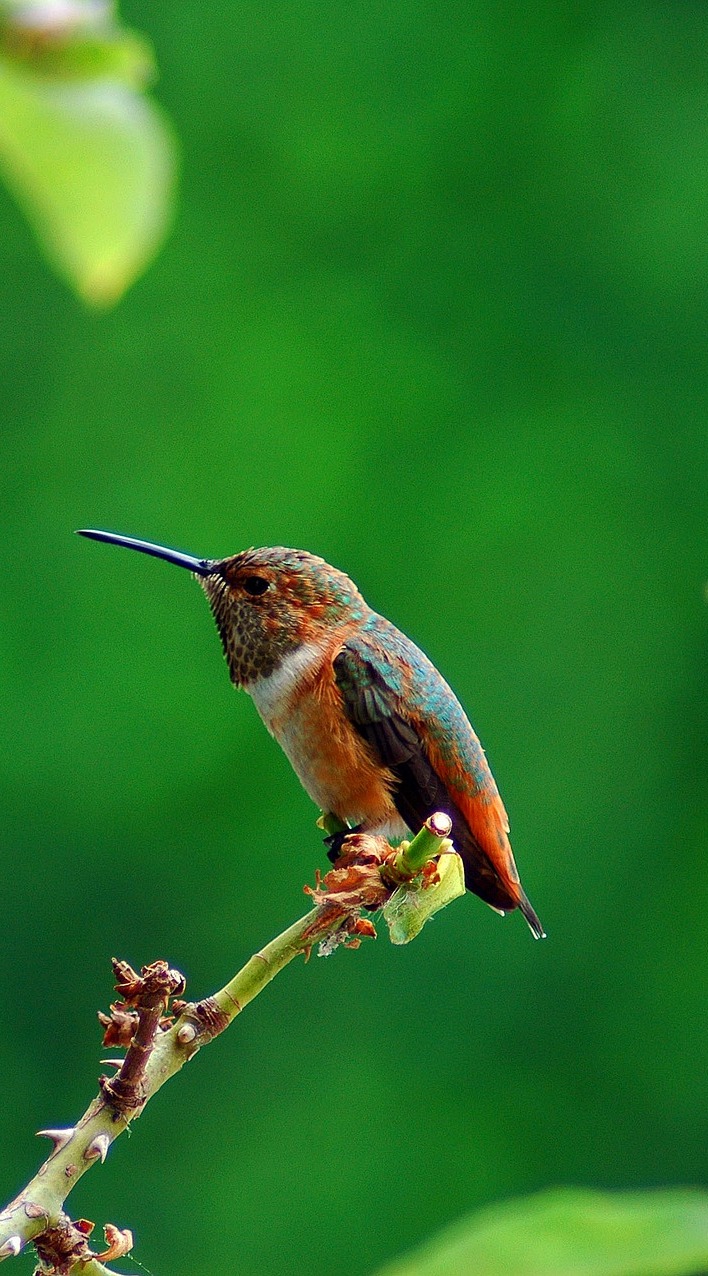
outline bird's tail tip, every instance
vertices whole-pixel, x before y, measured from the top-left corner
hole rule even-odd
[[[518,906],[527,923],[532,934],[535,939],[542,939],[546,938],[546,933],[538,916],[532,906],[527,896],[522,892]]]

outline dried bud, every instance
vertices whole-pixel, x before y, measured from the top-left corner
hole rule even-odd
[[[171,969],[167,972],[170,985],[170,989],[169,996],[174,996],[181,997],[186,989],[186,980],[185,976],[175,969]]]
[[[381,858],[372,852],[370,844],[379,839],[369,838],[361,857],[358,852],[341,856],[337,862],[337,866],[328,872],[321,883],[318,878],[314,888],[305,886],[305,890],[318,905],[328,901],[338,904],[346,912],[355,913],[361,908],[380,908],[390,895],[389,887],[383,882],[380,870]]]
[[[353,928],[353,933],[358,936],[372,938],[377,938],[377,933],[374,924],[368,919],[360,918],[355,921]]]
[[[134,1001],[143,989],[143,980],[127,962],[113,958],[112,963],[113,971],[116,981],[115,990],[124,1000],[127,1006]]]
[[[115,1003],[110,1006],[111,1015],[106,1015],[102,1012],[98,1012],[99,1021],[105,1030],[102,1042],[103,1045],[121,1048],[127,1048],[131,1042],[138,1024],[137,1011],[126,1009],[123,1003]]]
[[[107,1249],[96,1256],[98,1261],[109,1262],[122,1258],[132,1250],[134,1243],[133,1233],[128,1229],[121,1230],[112,1224],[108,1223],[104,1227],[104,1232]]]
[[[144,994],[153,994],[160,993],[166,998],[175,995],[180,995],[185,991],[186,981],[183,975],[179,971],[169,968],[167,962],[159,960],[147,966],[143,967],[141,971]]]

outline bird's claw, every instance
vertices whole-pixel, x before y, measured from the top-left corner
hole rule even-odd
[[[327,851],[327,857],[331,863],[335,864],[342,854],[344,841],[352,834],[357,833],[361,831],[362,825],[344,829],[328,835],[323,840],[325,845],[329,848]]]

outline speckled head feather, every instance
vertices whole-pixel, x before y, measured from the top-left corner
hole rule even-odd
[[[212,572],[197,578],[206,595],[217,624],[232,681],[239,686],[273,673],[285,656],[307,641],[315,641],[339,623],[362,620],[370,610],[350,578],[318,557],[301,550],[275,547],[250,549],[210,564]]]

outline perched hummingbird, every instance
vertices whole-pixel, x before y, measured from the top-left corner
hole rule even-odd
[[[200,559],[151,543],[103,531],[83,530],[78,534],[162,558],[194,572],[207,597],[218,627],[232,682],[250,694],[266,727],[281,745],[307,793],[320,808],[347,825],[396,839],[418,830],[431,813],[442,810],[451,816],[453,842],[464,863],[466,886],[501,914],[519,907],[536,939],[544,936],[543,928],[522,887],[509,841],[507,815],[480,743],[455,695],[425,654],[390,622],[370,608],[353,582],[343,573],[308,552],[280,547],[253,549],[222,559]]]

